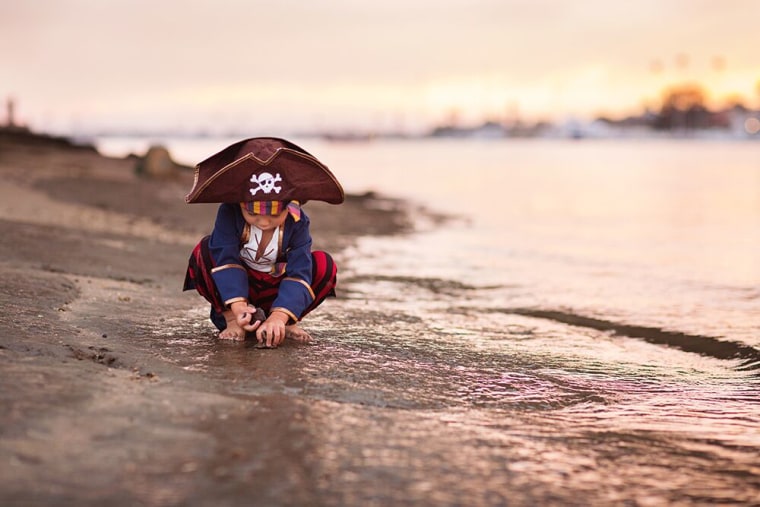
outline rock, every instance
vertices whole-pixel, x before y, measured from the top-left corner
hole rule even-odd
[[[181,166],[172,160],[170,153],[166,147],[159,145],[153,145],[147,151],[145,155],[137,160],[135,168],[136,173],[141,176],[154,179],[163,179],[174,178],[178,176],[181,168]]]

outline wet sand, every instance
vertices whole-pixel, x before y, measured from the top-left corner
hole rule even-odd
[[[247,379],[264,387],[254,396],[235,396],[220,386],[236,379],[215,379],[181,365],[182,344],[170,345],[176,336],[198,335],[223,351],[234,364],[237,355],[253,352],[250,344],[217,344],[211,326],[198,309],[204,305],[196,292],[180,292],[187,258],[195,242],[211,229],[216,205],[186,205],[182,199],[192,183],[192,171],[184,171],[178,179],[158,181],[135,176],[135,159],[106,159],[92,149],[71,147],[59,140],[0,134],[0,303],[0,505],[327,505],[330,478],[316,473],[315,460],[322,459],[310,450],[309,401],[265,386],[297,384],[302,373],[292,366],[305,347],[289,343],[275,351],[256,352],[260,362]],[[358,234],[398,234],[412,226],[400,203],[368,196],[349,196],[341,207],[309,202],[306,208],[312,219],[315,247],[331,251],[341,265],[343,252]],[[330,299],[318,311],[329,319]]]
[[[215,206],[185,205],[182,199],[191,182],[187,171],[178,181],[149,181],[134,176],[134,160],[105,159],[94,152],[34,138],[10,144],[0,136],[0,305],[0,505],[228,506],[259,505],[456,505],[481,506],[504,505],[757,505],[760,480],[757,465],[758,389],[757,350],[737,341],[621,320],[616,315],[575,313],[561,306],[503,305],[537,291],[533,281],[501,287],[465,284],[456,280],[425,276],[419,265],[431,234],[414,234],[397,241],[394,236],[411,229],[407,203],[357,195],[338,207],[308,203],[317,247],[333,252],[339,264],[339,298],[328,300],[303,322],[316,339],[311,345],[288,344],[276,350],[258,350],[253,343],[218,342],[199,295],[180,292],[187,255],[199,237],[209,231]],[[387,234],[389,238],[356,240],[362,234]],[[393,257],[403,243],[404,258]]]

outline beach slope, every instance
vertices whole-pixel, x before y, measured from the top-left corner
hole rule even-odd
[[[182,365],[182,337],[199,336],[215,348],[214,331],[204,317],[205,304],[196,293],[180,291],[188,254],[200,237],[211,231],[216,205],[185,205],[183,198],[193,181],[190,169],[171,179],[146,179],[135,174],[136,158],[104,158],[93,149],[42,136],[1,134],[0,139],[0,305],[0,505],[155,505],[231,503],[249,504],[253,491],[260,502],[299,504],[314,498],[317,481],[308,475],[308,434],[301,425],[304,402],[265,388],[255,399],[232,396],[219,385],[235,380],[213,378]],[[393,234],[409,228],[408,217],[385,206],[373,206],[377,196],[349,196],[341,207],[310,203],[306,206],[314,224],[315,246],[333,251],[340,263],[342,250],[360,234]],[[294,343],[269,354],[268,369],[251,373],[265,384],[276,369],[279,382],[288,382],[288,358],[300,352]],[[250,345],[230,345],[228,352],[231,362]]]

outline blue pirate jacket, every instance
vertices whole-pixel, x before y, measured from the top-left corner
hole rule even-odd
[[[309,229],[310,221],[307,215],[301,209],[301,218],[297,223],[289,213],[280,229],[278,262],[286,262],[285,271],[279,287],[278,294],[272,306],[272,311],[277,310],[285,312],[292,321],[298,321],[301,315],[314,299],[312,287],[312,261],[311,252],[312,240]],[[219,206],[214,228],[210,236],[208,246],[215,265],[212,271],[212,276],[223,302],[227,306],[236,301],[248,301],[248,277],[246,268],[240,256],[241,246],[250,227],[245,220],[238,204],[225,203]]]

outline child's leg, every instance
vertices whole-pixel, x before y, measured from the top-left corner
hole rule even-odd
[[[312,282],[311,286],[315,296],[315,298],[311,305],[305,310],[301,316],[302,318],[322,303],[328,297],[335,297],[335,288],[337,284],[337,267],[333,259],[328,253],[321,251],[312,251]],[[309,333],[301,328],[296,324],[286,326],[286,337],[297,341],[306,342],[310,341],[311,337]]]
[[[210,319],[220,331],[219,337],[223,339],[245,339],[245,332],[237,324],[229,311],[225,308],[211,277],[212,262],[208,248],[208,236],[195,247],[189,259],[184,290],[194,289],[211,304]],[[325,252],[315,250],[312,254],[312,289],[316,297],[311,305],[303,312],[301,318],[317,307],[328,297],[334,297],[337,280],[337,268],[331,256]],[[279,279],[249,270],[249,299],[251,303],[268,311],[279,289]],[[286,337],[301,341],[307,341],[311,338],[308,333],[295,324],[286,327]]]
[[[301,315],[302,318],[317,307],[327,298],[336,296],[335,290],[337,283],[337,267],[331,255],[322,251],[312,251],[312,281],[311,286],[315,296],[313,301]]]
[[[189,259],[183,290],[194,289],[211,304],[210,319],[220,331],[219,338],[240,340],[245,338],[245,331],[238,326],[231,312],[226,309],[216,288],[210,271],[214,266],[208,248],[208,236],[202,239],[194,249]]]

